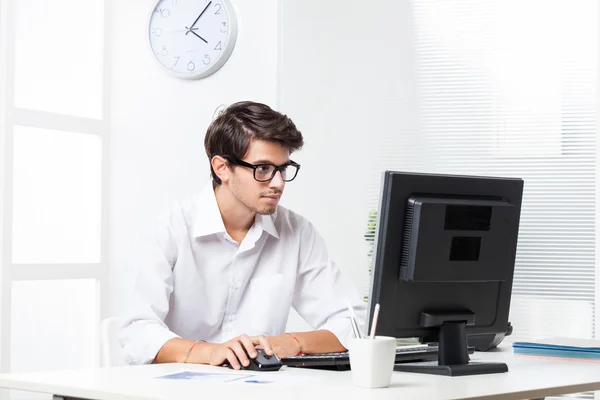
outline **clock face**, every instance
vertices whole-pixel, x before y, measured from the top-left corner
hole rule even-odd
[[[152,52],[162,66],[176,76],[189,79],[196,79],[205,77],[215,72],[226,62],[234,48],[237,34],[237,25],[233,9],[228,0],[160,0],[152,12],[149,23],[149,39]]]

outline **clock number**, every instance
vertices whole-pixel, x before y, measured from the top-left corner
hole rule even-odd
[[[176,60],[174,64],[171,68],[171,69],[175,68],[175,67],[177,64],[180,58],[181,57],[177,56],[173,58],[177,59]]]
[[[162,46],[161,54],[164,56],[167,56],[168,54],[167,46]]]
[[[162,17],[166,18],[170,16],[170,10],[168,9],[158,9],[157,11]]]
[[[215,47],[214,50],[222,50],[222,45],[220,40]]]
[[[195,65],[191,60],[187,65],[187,70],[191,72],[195,70]]]
[[[222,27],[221,29],[219,30],[223,33],[227,32],[227,27],[226,22],[222,22],[222,24],[225,30],[224,31]]]
[[[210,64],[211,61],[209,55],[207,54],[206,53],[203,60],[203,64],[206,65]]]
[[[172,0],[173,5],[177,5],[178,4],[178,0]]]
[[[158,28],[152,30],[152,34],[153,34],[158,37],[160,37],[162,34],[162,29]]]
[[[215,3],[215,7],[216,9],[218,6],[217,12],[216,10],[215,14],[220,14],[221,8],[222,8],[221,4],[217,3]]]

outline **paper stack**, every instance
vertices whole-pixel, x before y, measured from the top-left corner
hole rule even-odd
[[[595,362],[600,362],[600,340],[568,338],[559,337],[543,339],[525,342],[513,342],[514,355],[522,355],[544,357],[558,357],[571,359],[575,359],[579,361],[585,360]]]

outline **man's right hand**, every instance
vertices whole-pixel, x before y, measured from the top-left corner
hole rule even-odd
[[[238,370],[241,368],[240,361],[243,366],[248,366],[250,362],[248,356],[254,358],[257,356],[256,347],[262,347],[268,355],[273,355],[273,351],[266,337],[262,335],[250,337],[244,334],[221,344],[205,344],[207,357],[210,365],[219,366],[227,362],[235,369]]]

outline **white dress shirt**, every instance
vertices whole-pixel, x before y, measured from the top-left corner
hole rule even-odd
[[[211,184],[203,192],[179,203],[159,220],[156,240],[140,262],[136,287],[134,309],[127,318],[119,336],[127,362],[131,364],[151,363],[165,342],[175,337],[221,343],[242,334],[255,335],[278,335],[284,333],[291,306],[315,329],[330,330],[347,349],[348,340],[352,335],[348,307],[350,302],[362,327],[366,316],[366,306],[351,283],[331,260],[324,242],[311,223],[299,215],[279,205],[274,215],[257,215],[254,223],[239,246],[226,232],[213,189]]]

